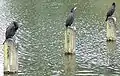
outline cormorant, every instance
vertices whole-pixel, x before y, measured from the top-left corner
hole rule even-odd
[[[107,16],[105,21],[107,21],[108,17],[112,16],[115,10],[116,5],[113,1],[112,6],[109,11],[108,11],[106,16]]]
[[[70,13],[67,18],[65,26],[66,26],[66,29],[69,25],[70,27],[72,23],[73,23],[75,15],[75,11],[77,7],[75,7],[71,9]]]
[[[6,38],[4,42],[8,39],[13,37],[15,34],[18,28],[18,23],[14,21],[13,21],[12,25],[7,27],[5,35]],[[4,43],[3,42],[3,44],[4,44]]]

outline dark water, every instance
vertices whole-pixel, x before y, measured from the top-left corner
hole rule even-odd
[[[19,60],[19,71],[18,76],[120,76],[120,47],[119,49],[120,43],[119,27],[120,21],[120,1],[118,0],[1,0],[0,5],[0,20],[1,26],[6,27],[11,21],[15,20],[24,25],[18,30],[18,31],[15,37],[18,44]],[[76,16],[75,20],[74,25],[78,28],[76,33],[77,35],[76,40],[77,38],[76,45],[76,54],[72,56],[64,56],[63,52],[64,50],[64,36],[65,26],[64,28],[66,18],[69,11],[73,6],[77,6]],[[117,38],[116,42],[111,42],[107,43],[106,40],[106,27],[102,24],[104,24],[105,16],[107,11],[111,5],[113,1],[116,2],[117,7],[116,9],[115,16],[117,19],[118,30],[117,33]],[[10,75],[13,76],[17,76],[15,75]]]

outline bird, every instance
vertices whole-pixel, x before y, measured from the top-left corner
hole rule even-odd
[[[4,43],[2,44],[4,44],[6,40],[13,37],[18,29],[18,27],[19,27],[17,22],[13,21],[12,24],[13,25],[8,26],[6,30],[5,37],[6,37]]]
[[[105,16],[107,16],[105,21],[109,20],[108,19],[108,17],[112,16],[115,11],[115,10],[116,5],[114,1],[112,4],[112,6],[107,13],[107,15]]]
[[[75,11],[77,7],[73,7],[70,12],[67,18],[65,26],[66,26],[66,29],[69,25],[70,27],[73,22],[75,17]]]

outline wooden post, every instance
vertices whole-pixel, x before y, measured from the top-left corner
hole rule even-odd
[[[6,42],[4,44],[4,73],[14,73],[18,72],[18,60],[16,48],[15,42],[11,39],[10,39],[6,40]]]
[[[107,27],[107,41],[112,41],[116,40],[116,18],[114,17],[109,17],[107,23],[106,21]]]
[[[65,54],[74,54],[75,52],[75,46],[76,48],[75,43],[76,45],[75,40],[75,29],[76,31],[75,27],[72,28],[68,27],[65,31]]]

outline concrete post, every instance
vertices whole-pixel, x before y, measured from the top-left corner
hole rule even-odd
[[[107,23],[106,21],[107,27],[107,41],[112,41],[116,40],[116,18],[114,17],[109,17]]]
[[[65,32],[65,54],[74,54],[75,52],[76,44],[75,40],[76,42],[75,37],[75,27],[71,28],[70,27],[66,29]]]
[[[4,44],[4,73],[14,73],[18,72],[18,60],[16,48],[15,42],[11,39],[10,39],[6,40],[6,42]]]

